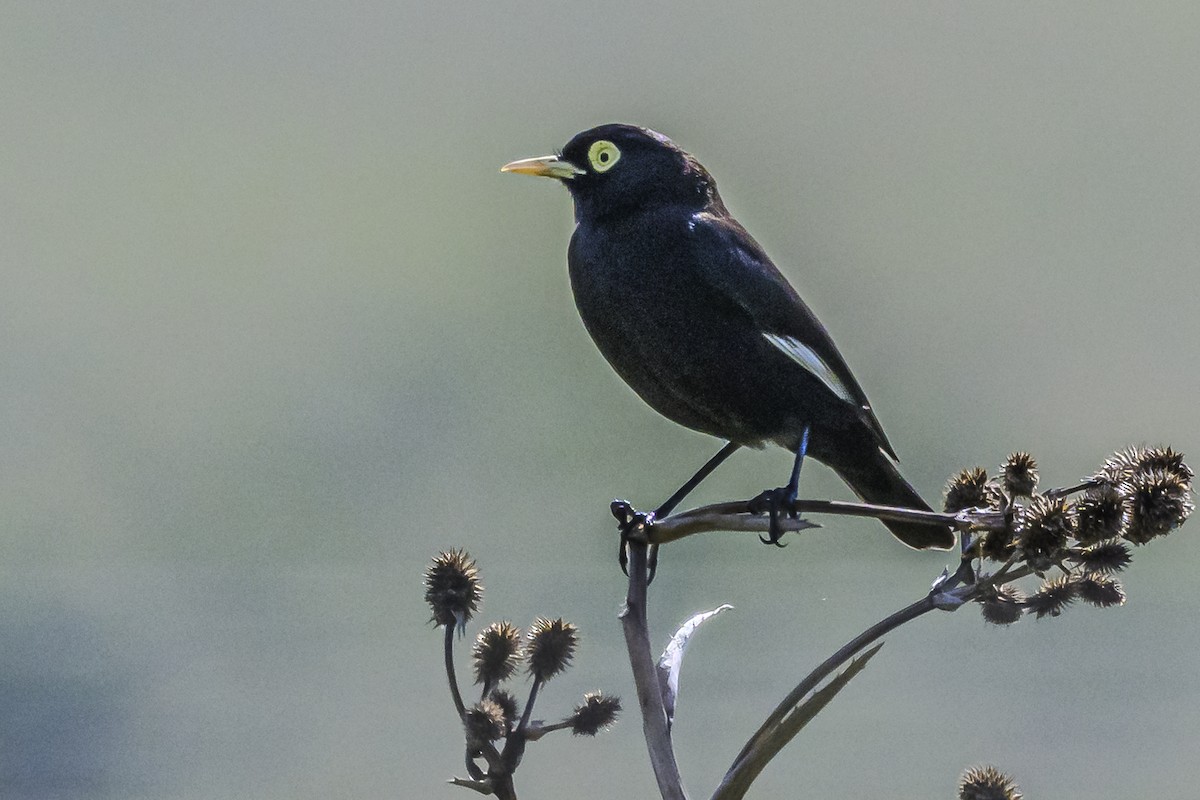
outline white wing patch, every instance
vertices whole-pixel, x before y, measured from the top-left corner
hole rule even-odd
[[[852,404],[858,405],[847,387],[813,349],[794,338],[771,333],[763,333],[764,338],[779,350],[819,380],[838,397]]]

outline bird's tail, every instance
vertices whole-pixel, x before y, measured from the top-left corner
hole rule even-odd
[[[893,461],[878,449],[874,449],[873,457],[850,459],[839,459],[839,463],[831,465],[843,480],[866,502],[876,504],[924,510],[930,510],[929,506],[899,472]],[[893,535],[906,545],[918,549],[951,549],[955,543],[955,535],[949,526],[932,525],[888,520],[881,520]]]

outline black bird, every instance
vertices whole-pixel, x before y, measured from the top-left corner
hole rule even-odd
[[[770,542],[779,543],[778,514],[795,500],[800,466],[806,452],[833,469],[861,498],[871,503],[927,510],[928,506],[895,468],[896,456],[865,395],[823,326],[757,243],[726,209],[707,170],[668,138],[649,129],[613,123],[576,134],[559,155],[519,160],[503,166],[502,171],[560,179],[573,197],[576,225],[568,250],[569,273],[576,304],[586,328],[611,366],[647,404],[676,423],[729,441],[719,453],[655,513],[663,516],[736,448],[774,443],[798,453],[789,485],[763,493],[751,507],[772,513]],[[883,522],[900,541],[914,548],[950,548],[956,539],[949,527],[887,520]]]

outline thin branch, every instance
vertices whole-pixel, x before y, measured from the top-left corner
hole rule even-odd
[[[761,534],[769,531],[769,517],[750,515],[744,508],[728,513],[712,510],[718,506],[706,506],[655,521],[648,527],[647,536],[654,544],[662,544],[678,540],[698,533],[718,531]],[[780,530],[787,532],[798,532],[822,527],[818,524],[804,519],[794,519],[784,516],[778,520]],[[723,506],[733,504],[717,504]]]
[[[1032,573],[1032,568],[1023,567],[1008,571],[1012,566],[1006,563],[1003,573],[980,577],[978,582],[955,588],[949,583],[937,587],[924,598],[892,614],[861,633],[831,656],[800,682],[777,707],[744,746],[713,796],[713,800],[736,800],[744,796],[750,785],[766,765],[795,735],[807,720],[796,717],[795,708],[827,677],[857,653],[891,631],[935,609],[952,610],[976,598],[983,588],[1020,579]]]
[[[960,523],[956,514],[892,506],[855,502],[823,500],[798,500],[793,506],[793,510],[799,514],[809,513],[851,516],[866,516],[884,520],[924,523],[934,526],[955,526]]]
[[[804,702],[791,712],[782,721],[780,727],[781,734],[778,738],[778,749],[782,749],[837,693],[853,677],[858,674],[883,646],[885,642],[879,642],[853,659],[847,669],[835,676],[831,682],[815,692]],[[777,752],[767,753],[765,761],[769,761]]]
[[[657,670],[651,650],[647,619],[647,543],[631,537],[628,542],[629,562],[628,567],[629,581],[626,602],[620,614],[643,722],[643,731],[659,790],[663,800],[687,800],[674,753]]]
[[[535,677],[532,683],[527,701],[521,718],[518,724],[507,737],[503,750],[500,754],[500,759],[503,765],[502,772],[510,776],[518,767],[523,757],[528,739],[526,732],[530,724],[532,711],[540,689],[544,681]]]
[[[455,707],[460,719],[465,718],[465,707],[459,689],[453,662],[453,641],[456,627],[452,624],[446,624],[445,629],[444,652],[445,667],[450,690]]]
[[[470,789],[478,793],[485,795],[491,795],[494,791],[491,783],[485,780],[470,780],[456,777],[449,780],[448,783],[457,786]]]
[[[559,722],[548,724],[542,724],[532,723],[525,728],[525,738],[529,741],[537,741],[547,734],[556,731],[571,728],[573,724],[571,720],[563,720]]]
[[[503,797],[502,792],[508,792],[510,797],[515,798],[511,781],[511,775],[501,775],[500,780],[493,780],[493,775],[484,776],[481,770],[473,764],[470,748],[466,754],[466,766],[473,780],[454,778],[449,782],[486,794],[494,794],[498,797]],[[444,654],[445,666],[450,692],[459,717],[465,725],[466,711],[458,685],[453,659],[453,648],[455,625],[445,625]],[[478,755],[483,757],[489,764],[489,773],[498,770],[503,771],[504,763],[499,752],[491,742],[480,743]]]
[[[715,800],[736,800],[741,799],[764,767],[857,675],[883,646],[882,641],[853,660],[846,669],[837,675],[822,688],[814,692],[781,720],[776,731],[761,749],[751,753],[744,769],[735,776],[732,770],[713,796]]]
[[[530,722],[532,711],[543,680],[539,678],[535,678],[532,683],[529,695],[521,718],[516,731],[523,733],[528,726]]]
[[[483,781],[486,775],[475,763],[469,748],[465,755],[465,766],[471,778],[477,781]]]
[[[493,783],[492,792],[498,800],[518,800],[513,783],[511,774],[496,777]]]
[[[981,530],[1004,529],[1005,521],[1002,513],[987,509],[973,509],[957,513],[947,513],[865,503],[822,500],[799,500],[792,507],[799,516],[805,513],[868,517],[884,520],[902,521],[953,527],[960,530]],[[769,531],[769,520],[768,516],[751,514],[747,501],[732,501],[708,505],[676,514],[663,519],[654,519],[645,534],[651,543],[661,544],[677,540],[696,533],[714,531],[754,532],[759,533]],[[806,520],[786,517],[779,521],[785,531],[798,531],[820,526]]]
[[[1094,488],[1102,484],[1095,478],[1087,478],[1078,483],[1071,486],[1054,489],[1044,492],[1045,496],[1055,499],[1059,499],[1078,492]]]
[[[789,510],[798,515],[811,514],[870,517],[882,520],[922,523],[937,526],[949,526],[961,531],[980,531],[1005,530],[1008,524],[1005,509],[971,508],[955,513],[939,512],[858,502],[822,500],[797,500]],[[710,531],[765,532],[769,530],[769,520],[766,516],[753,514],[749,507],[750,501],[740,500],[712,504],[682,512],[665,518],[654,517],[645,535],[652,544],[663,544],[697,533]],[[1044,494],[1049,497],[1060,498],[1097,486],[1096,480],[1089,479],[1070,486],[1047,490]],[[798,531],[820,526],[801,519],[786,518],[780,521],[785,531]]]
[[[1008,582],[1003,580],[1014,566],[1017,561],[1017,552],[1014,551],[1007,561],[995,572],[990,576],[988,576],[993,585],[998,585],[1003,582]]]
[[[827,659],[800,682],[777,707],[741,750],[712,800],[729,800],[742,797],[750,784],[768,762],[787,741],[779,741],[786,732],[779,724],[817,685],[857,653],[890,631],[936,608],[934,593],[930,594],[887,617],[864,631]]]

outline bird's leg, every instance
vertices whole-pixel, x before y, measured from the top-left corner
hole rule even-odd
[[[809,445],[810,427],[806,424],[802,433],[788,484],[784,487],[765,491],[749,503],[749,511],[756,514],[766,511],[770,514],[768,538],[759,537],[764,544],[773,544],[780,548],[784,546],[780,540],[784,532],[779,525],[780,512],[785,510],[789,517],[795,518],[794,505],[798,497],[798,481],[803,462]]]
[[[711,458],[685,483],[654,511],[652,515],[654,519],[661,519],[668,515],[705,479],[726,459],[742,446],[737,442],[728,442]]]
[[[689,479],[664,502],[651,513],[638,512],[625,523],[621,525],[621,539],[619,555],[619,562],[623,572],[627,574],[627,558],[626,546],[629,535],[638,524],[648,526],[657,519],[661,519],[667,516],[705,479],[726,459],[742,446],[737,442],[728,442]],[[648,556],[648,582],[653,580],[657,567],[658,545],[650,545]]]

